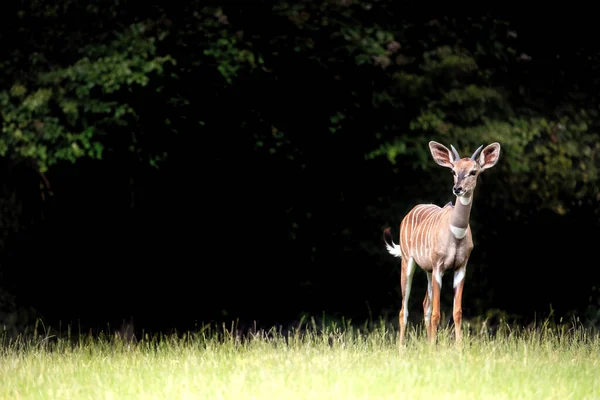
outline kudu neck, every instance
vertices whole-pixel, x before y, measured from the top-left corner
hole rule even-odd
[[[455,203],[450,219],[450,223],[454,226],[460,228],[466,228],[469,223],[471,208],[472,207],[473,193],[472,193],[467,197],[457,197]]]

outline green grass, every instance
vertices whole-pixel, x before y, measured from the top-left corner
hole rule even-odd
[[[461,348],[454,346],[451,329],[441,329],[438,346],[430,347],[420,332],[410,329],[405,350],[399,355],[395,334],[383,325],[366,333],[356,328],[313,328],[303,334],[291,334],[287,340],[277,332],[264,333],[241,341],[223,329],[217,332],[209,329],[193,334],[143,338],[137,343],[129,344],[111,337],[78,340],[60,339],[51,336],[5,341],[0,350],[0,399],[314,399],[561,399],[600,399],[600,339],[579,327],[510,330],[506,327],[494,337],[482,334],[467,335]]]

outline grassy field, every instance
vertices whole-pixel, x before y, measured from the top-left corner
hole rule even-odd
[[[561,399],[600,399],[600,338],[579,328],[543,328],[526,330],[504,329],[493,338],[482,334],[468,335],[460,348],[454,345],[450,329],[441,330],[438,346],[430,347],[420,332],[410,331],[405,349],[399,354],[395,333],[383,326],[364,333],[356,328],[315,329],[285,336],[274,331],[255,335],[245,340],[234,337],[225,328],[219,331],[207,330],[195,334],[144,338],[132,345],[110,338],[73,340],[57,338],[48,333],[35,339],[5,341],[0,350],[0,399],[317,399]]]

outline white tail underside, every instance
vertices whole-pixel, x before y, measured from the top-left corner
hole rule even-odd
[[[389,253],[396,257],[402,257],[400,246],[392,241],[392,245],[390,247],[390,245],[386,243],[386,247]]]

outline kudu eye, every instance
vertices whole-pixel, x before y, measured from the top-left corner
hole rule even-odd
[[[456,176],[456,171],[452,170],[452,175],[455,176]]]
[[[472,170],[474,171],[470,171],[469,175],[473,176],[476,175],[477,171],[476,173],[476,170]]]

